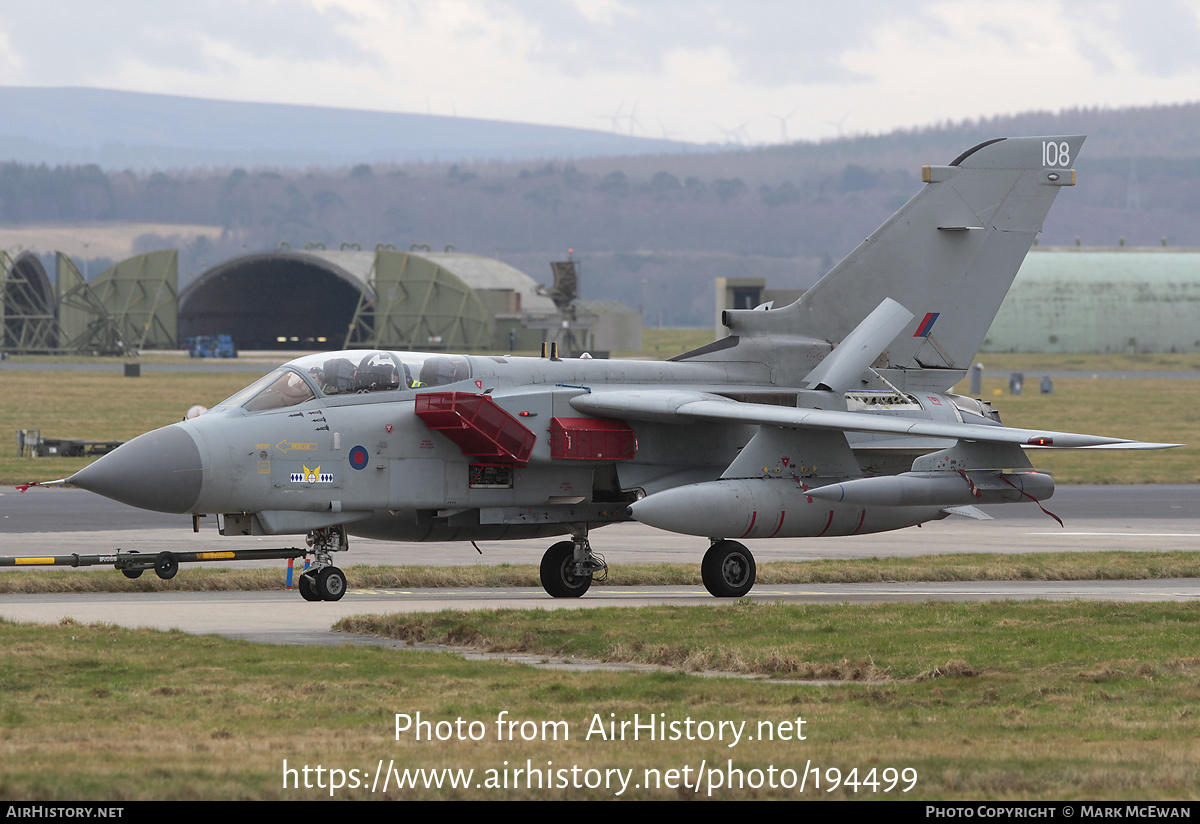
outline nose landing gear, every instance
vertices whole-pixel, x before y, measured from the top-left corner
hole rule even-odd
[[[342,598],[347,588],[347,580],[344,573],[332,563],[331,552],[348,550],[348,542],[344,528],[339,526],[314,530],[308,534],[306,542],[312,549],[315,560],[311,568],[300,575],[297,584],[303,598],[307,601],[336,601]]]

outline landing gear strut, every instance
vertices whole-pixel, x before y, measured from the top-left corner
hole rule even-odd
[[[756,575],[756,567],[752,554],[744,545],[732,540],[719,540],[714,542],[704,556],[701,568],[702,580],[707,590],[716,597],[740,597],[746,595],[754,586]]]
[[[544,555],[540,567],[541,584],[548,594],[555,598],[579,597],[586,593],[594,580],[606,580],[607,566],[602,557],[592,552],[586,533],[582,532],[569,541],[562,541],[551,546]]]
[[[344,573],[332,563],[331,552],[348,550],[348,543],[345,531],[342,525],[311,531],[305,541],[311,547],[315,560],[311,568],[300,575],[297,582],[302,597],[307,601],[336,601],[342,598],[347,588],[347,581]]]

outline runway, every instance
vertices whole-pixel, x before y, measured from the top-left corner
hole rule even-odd
[[[712,598],[700,587],[642,587],[596,586],[582,599],[552,599],[539,588],[499,588],[373,591],[354,589],[354,564],[427,564],[440,565],[537,564],[550,541],[479,542],[480,554],[469,544],[411,544],[352,539],[350,552],[336,560],[349,576],[350,590],[340,602],[305,603],[296,592],[0,595],[0,618],[49,624],[68,616],[80,621],[207,633],[263,642],[295,644],[338,644],[357,639],[328,631],[333,622],[346,615],[498,607],[569,609],[666,604],[721,606],[730,602]],[[1200,546],[1200,486],[1062,487],[1046,505],[1066,522],[1063,528],[1030,504],[986,508],[996,520],[984,522],[955,518],[881,535],[746,542],[759,562],[955,553],[1197,550]],[[100,553],[122,548],[152,553],[167,549],[180,551],[301,545],[302,538],[222,538],[211,523],[193,534],[189,518],[142,512],[79,490],[35,489],[21,496],[11,489],[0,489],[0,527],[6,555]],[[1200,600],[1200,578],[1171,580],[1127,581],[833,584],[756,587],[750,595],[754,600],[817,603],[926,600],[1075,599],[1133,601]],[[704,539],[661,532],[638,524],[618,524],[592,533],[593,545],[616,571],[622,563],[664,562],[698,564],[706,545]],[[117,575],[111,568],[75,569],[76,574]],[[282,583],[284,562],[262,562],[279,568]]]

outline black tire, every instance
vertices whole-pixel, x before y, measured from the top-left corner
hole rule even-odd
[[[169,580],[176,576],[179,569],[179,562],[171,552],[165,551],[158,554],[155,561],[155,572],[162,580]]]
[[[121,572],[127,579],[136,579],[140,577],[144,571],[144,569],[122,569]],[[138,550],[132,550],[128,553],[134,555],[138,554]]]
[[[304,600],[314,602],[322,600],[320,594],[318,593],[314,579],[314,574],[308,573],[302,573],[297,580],[297,586]]]
[[[754,586],[756,575],[756,566],[751,552],[743,545],[735,541],[725,540],[713,544],[705,554],[701,567],[702,579],[707,590],[715,597],[740,597],[746,595]]]
[[[338,567],[324,567],[317,573],[315,584],[316,591],[322,600],[329,601],[339,601],[344,595],[347,588],[347,582],[344,574]]]
[[[587,592],[592,582],[592,575],[580,576],[576,575],[574,569],[574,543],[570,541],[562,541],[551,546],[544,555],[540,567],[540,578],[542,586],[549,595],[556,598],[579,597]]]

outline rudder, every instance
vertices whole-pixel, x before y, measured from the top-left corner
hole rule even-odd
[[[798,335],[837,343],[843,339],[886,297],[895,300],[914,314],[912,322],[895,338],[888,350],[889,368],[960,371],[968,368],[1061,186],[1074,185],[1073,163],[1085,138],[1078,136],[1003,138],[980,144],[945,166],[928,166],[923,169],[924,188],[826,275],[796,303],[774,311],[728,311],[725,318],[732,333],[754,337],[773,334]]]

